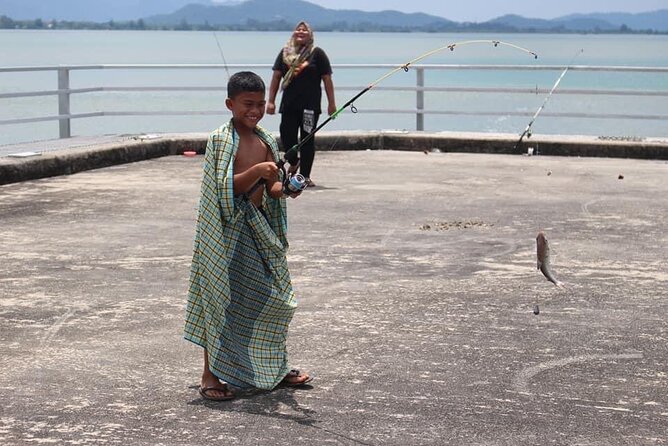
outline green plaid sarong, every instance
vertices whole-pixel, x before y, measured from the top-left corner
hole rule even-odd
[[[272,198],[264,193],[263,204],[266,218],[251,202],[240,197],[234,197],[233,184],[233,164],[238,145],[238,137],[231,121],[212,132],[209,138],[205,155],[198,216],[190,278],[184,338],[207,349],[210,370],[220,379],[235,386],[271,389],[278,385],[289,371],[286,346],[288,327],[297,306],[285,257],[288,246],[286,237],[287,223],[285,200]],[[280,159],[275,138],[258,126],[255,133],[269,146],[275,159]]]

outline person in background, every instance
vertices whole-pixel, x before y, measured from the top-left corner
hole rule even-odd
[[[206,148],[186,311],[184,338],[204,348],[203,370],[199,392],[203,399],[219,401],[233,399],[237,394],[228,384],[240,388],[256,388],[270,390],[278,386],[300,386],[312,380],[309,375],[289,367],[286,343],[288,328],[296,307],[286,256],[288,246],[285,196],[280,176],[278,147],[274,137],[258,125],[265,112],[265,84],[256,73],[241,72],[233,75],[228,82],[226,105],[232,112],[232,119],[211,133]]]
[[[321,111],[321,81],[324,87],[328,103],[327,111],[329,116],[337,111],[330,62],[324,50],[314,45],[314,36],[311,27],[302,20],[297,25],[290,38],[275,60],[266,111],[271,115],[276,112],[275,100],[280,86],[282,93],[279,111],[281,115],[280,130],[280,137],[285,152],[294,146],[316,128]],[[299,165],[299,172],[307,178],[309,187],[316,186],[310,178],[315,154],[315,139],[311,138],[300,149],[300,153],[288,158],[291,166]]]

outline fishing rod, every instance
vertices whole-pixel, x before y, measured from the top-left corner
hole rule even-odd
[[[470,40],[450,44],[431,50],[393,69],[376,80],[359,92],[331,115],[301,141],[286,152],[286,156],[290,152],[296,152],[322,128],[339,115],[345,108],[351,107],[351,112],[355,113],[358,111],[353,104],[355,101],[385,79],[402,70],[408,72],[409,66],[432,55],[447,49],[454,51],[457,46],[460,46],[472,44],[491,43],[494,47],[498,47],[499,45],[506,46],[520,50],[534,56],[535,60],[539,56],[534,52],[526,48],[509,43],[497,40]]]
[[[213,34],[217,44],[219,51],[220,54],[224,64],[224,68],[225,68],[228,79],[229,81],[230,75],[229,70],[227,64],[223,51],[222,47],[217,36],[216,32],[214,30]]]
[[[565,75],[566,73],[571,67],[575,59],[580,54],[585,50],[581,49],[573,57],[570,62],[560,75],[553,86],[541,105],[537,110],[514,146],[513,150],[517,149],[521,143],[524,137],[531,138],[531,128],[536,119],[543,109]]]
[[[501,46],[505,46],[516,49],[538,58],[538,54],[526,48],[510,43],[498,40],[472,40],[457,42],[445,45],[429,51],[391,70],[370,84],[359,92],[333,113],[299,142],[286,151],[284,156],[277,164],[283,171],[283,166],[287,163],[289,158],[297,154],[300,148],[311,139],[312,139],[317,132],[334,119],[344,110],[349,107],[353,113],[357,112],[354,102],[381,82],[387,78],[400,71],[408,72],[410,66],[417,62],[442,51],[447,50],[454,51],[456,47],[472,44],[491,44],[495,47]],[[249,191],[246,195],[251,195],[265,181],[261,178]],[[290,186],[290,180],[286,179],[286,187],[288,191],[297,192],[291,188],[298,186],[296,181]],[[306,182],[300,179],[299,184],[304,183],[304,189]]]

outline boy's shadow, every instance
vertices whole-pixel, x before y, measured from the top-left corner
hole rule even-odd
[[[328,190],[337,190],[341,188],[337,187],[334,187],[326,186],[319,184],[315,186],[310,186],[304,191],[305,193],[321,191]]]
[[[297,387],[282,387],[272,391],[256,390],[242,391],[235,399],[226,401],[211,401],[198,397],[187,404],[194,406],[204,406],[210,409],[228,412],[236,412],[269,417],[284,421],[291,421],[299,424],[326,432],[331,435],[360,445],[367,446],[371,445],[342,433],[318,425],[317,412],[301,405],[296,399],[296,395],[300,392],[312,390],[313,386],[307,384]],[[287,413],[281,412],[281,405],[289,407],[293,413]],[[197,391],[198,385],[188,387]]]
[[[216,410],[230,412],[241,412],[256,415],[265,416],[282,420],[292,421],[302,425],[313,426],[318,421],[315,417],[317,412],[300,404],[296,398],[296,393],[312,390],[313,386],[307,384],[299,387],[283,387],[270,391],[256,389],[244,390],[235,389],[238,396],[232,400],[224,401],[210,401],[199,397],[189,402],[188,405],[203,406]],[[286,413],[285,408],[280,406],[286,406],[291,409],[291,413]],[[190,389],[197,390],[199,386],[189,386]]]

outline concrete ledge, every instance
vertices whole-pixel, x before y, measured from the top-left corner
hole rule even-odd
[[[556,156],[573,156],[648,159],[668,159],[668,138],[620,139],[564,135],[533,136],[529,139],[524,139],[520,147],[516,147],[518,136],[514,134],[447,132],[432,133],[414,132],[342,132],[318,135],[318,150],[326,150],[329,146],[334,145],[335,150],[359,150],[363,149],[384,150],[420,151],[437,149],[443,152],[485,153],[498,154],[526,154],[528,147],[533,147],[537,154]]]
[[[534,136],[523,141],[521,147],[516,147],[518,137],[514,134],[496,134],[452,132],[429,133],[396,131],[343,131],[339,132],[322,132],[318,134],[318,150],[380,150],[456,152],[506,154],[525,154],[530,146],[537,155],[653,159],[668,159],[668,139],[648,138],[628,140],[621,139],[601,139],[596,137],[562,135]],[[58,140],[57,144],[64,148],[45,152],[37,156],[24,158],[0,157],[0,184],[5,184],[53,176],[61,175],[164,156],[179,155],[188,150],[193,150],[201,154],[205,149],[208,133],[190,134],[161,134],[149,136],[121,137],[116,141],[96,144],[94,139],[84,146],[77,147],[77,139]],[[16,146],[16,152],[30,149],[30,144]]]
[[[202,134],[184,135],[175,136],[162,136],[156,139],[144,139],[140,138],[108,143],[87,145],[83,147],[75,147],[41,153],[39,156],[23,158],[4,157],[0,158],[0,184],[6,184],[54,176],[71,174],[83,171],[166,156],[183,154],[184,151],[193,150],[203,154],[206,144],[206,135]]]

